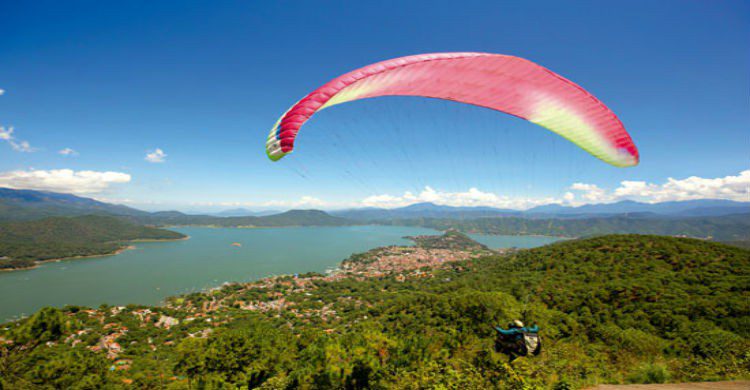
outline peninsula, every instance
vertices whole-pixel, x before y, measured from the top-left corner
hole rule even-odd
[[[33,268],[41,262],[48,261],[99,256],[116,254],[128,248],[131,242],[138,241],[167,240],[178,240],[188,238],[183,234],[163,229],[137,225],[115,217],[90,215],[71,217],[52,217],[29,221],[13,221],[0,223],[0,270],[16,270]]]

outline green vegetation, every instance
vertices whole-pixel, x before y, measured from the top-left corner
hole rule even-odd
[[[224,217],[201,215],[189,215],[177,212],[165,212],[155,213],[145,216],[138,216],[130,217],[131,221],[141,224],[160,226],[205,226],[228,227],[278,227],[301,226],[340,226],[353,225],[352,221],[342,218],[332,216],[323,211],[317,210],[292,210],[286,212],[268,216]]]
[[[81,256],[88,256],[114,253],[125,246],[127,241],[138,240],[159,240],[185,238],[182,234],[166,230],[136,225],[114,217],[102,216],[83,216],[79,217],[54,217],[31,221],[17,221],[0,223],[0,269],[26,268],[34,265],[36,261]]]
[[[18,190],[0,187],[0,221],[40,219],[55,216],[109,215],[114,216],[137,215],[144,215],[149,213],[120,205],[110,204],[69,194],[29,190]]]
[[[741,248],[750,249],[750,240],[745,240],[743,241],[723,241],[725,244],[739,247]]]
[[[407,237],[415,242],[415,244],[419,247],[427,249],[440,249],[463,250],[468,250],[489,251],[488,247],[473,240],[464,234],[454,230],[450,230],[440,236],[425,236]]]
[[[650,236],[617,235],[562,242],[540,248],[469,260],[416,277],[338,278],[316,274],[280,277],[249,284],[231,284],[216,290],[172,298],[165,307],[82,308],[44,309],[30,318],[6,325],[0,334],[0,388],[116,387],[128,385],[139,388],[279,388],[398,388],[402,389],[575,388],[598,383],[652,383],[749,378],[750,370],[750,251],[700,240]],[[507,357],[493,350],[493,326],[517,318],[540,325],[545,350],[539,357],[523,358],[508,364]]]
[[[649,217],[651,218],[623,216],[577,219],[532,219],[512,217],[470,219],[466,220],[425,218],[419,219],[405,219],[385,221],[380,223],[394,225],[419,226],[441,230],[456,229],[464,232],[505,235],[522,235],[527,234],[572,237],[583,237],[607,234],[648,234],[702,238],[709,238],[722,241],[750,240],[750,214],[738,214],[719,217],[677,218]]]
[[[297,226],[341,226],[354,224],[350,220],[332,216],[320,210],[293,210],[273,215],[258,217],[253,216],[241,217],[219,217],[207,215],[190,215],[175,211],[170,211],[150,213],[120,205],[110,204],[69,194],[27,190],[17,190],[0,187],[0,221],[13,221],[34,220],[56,216],[61,217],[92,215],[113,216],[125,218],[136,224],[143,225],[166,226],[185,225],[231,227],[274,227]]]
[[[402,269],[416,265],[403,260],[416,257],[418,259],[424,260],[435,255],[429,255],[430,251],[443,250],[443,255],[436,256],[441,263],[446,260],[445,252],[454,255],[452,259],[464,259],[460,257],[455,257],[461,253],[468,253],[472,257],[476,257],[495,253],[486,246],[475,241],[466,235],[457,231],[451,230],[442,235],[436,236],[410,236],[404,237],[415,242],[415,247],[403,247],[395,246],[375,248],[365,252],[353,254],[341,262],[341,268],[348,271],[359,270],[365,270],[372,267],[361,267],[371,265],[387,257],[394,257],[402,260]],[[391,266],[389,272],[397,269]],[[420,267],[426,263],[419,263]]]
[[[528,213],[521,217],[518,211],[487,208],[458,208],[428,204],[417,204],[394,210],[372,209],[337,211],[334,215],[318,210],[294,210],[266,216],[221,217],[206,215],[190,215],[175,211],[149,213],[120,205],[109,204],[68,194],[0,188],[0,221],[29,220],[53,216],[105,215],[124,218],[138,225],[163,226],[267,227],[308,226],[343,226],[371,223],[390,225],[421,226],[441,230],[455,229],[463,232],[511,235],[529,234],[574,237],[584,237],[607,234],[650,234],[713,239],[719,241],[731,241],[745,246],[750,240],[750,214],[746,213],[746,203],[714,200],[671,202],[650,205],[627,202],[605,205],[591,205],[571,210],[555,207],[548,211],[553,215],[556,211],[568,217],[540,219],[538,214]],[[691,215],[714,212],[730,213],[736,209],[736,214],[700,217],[672,217],[651,213],[634,213],[626,214],[627,210],[650,210],[671,213],[681,211]],[[574,218],[569,213],[574,211],[582,216],[587,212],[608,210],[605,215]],[[436,218],[422,218],[426,215]]]

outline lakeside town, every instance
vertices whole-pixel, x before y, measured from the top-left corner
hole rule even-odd
[[[434,277],[434,271],[449,268],[459,273],[470,264],[469,260],[483,256],[512,252],[513,249],[492,250],[457,231],[449,231],[441,236],[427,236],[405,237],[414,241],[415,246],[388,246],[353,255],[343,261],[339,268],[326,274],[314,273],[274,276],[247,283],[229,283],[203,292],[168,298],[163,306],[153,307],[134,305],[112,307],[104,305],[97,309],[74,307],[63,308],[65,315],[79,320],[83,326],[65,335],[61,342],[73,346],[83,344],[88,350],[103,355],[112,362],[110,370],[127,371],[131,367],[132,357],[145,348],[155,352],[161,348],[172,348],[177,340],[184,338],[206,338],[218,327],[243,317],[241,312],[293,319],[286,324],[292,329],[298,324],[327,323],[326,333],[335,332],[340,309],[347,306],[362,307],[370,304],[350,296],[340,296],[333,302],[324,302],[319,291],[329,284],[370,279],[389,279],[397,283],[413,279]],[[14,341],[0,335],[0,343],[9,345]],[[9,331],[15,325],[11,323],[2,330]],[[47,347],[54,347],[57,342],[47,342]],[[122,378],[125,384],[133,383],[127,378]],[[138,340],[147,340],[143,346]]]
[[[518,297],[492,288],[515,290],[527,282],[514,280],[510,271],[530,260],[539,266],[529,280],[543,291],[548,282],[556,292],[566,293],[557,286],[576,286],[583,276],[614,271],[616,280],[626,272],[642,276],[636,269],[655,256],[667,256],[662,263],[680,266],[673,257],[700,253],[730,268],[740,267],[747,254],[740,249],[698,240],[650,236],[615,236],[569,241],[529,250],[492,250],[455,231],[450,231],[441,236],[412,236],[415,246],[388,246],[349,256],[333,272],[274,276],[247,283],[230,283],[208,290],[169,298],[160,306],[135,305],[119,306],[43,308],[31,317],[4,324],[0,331],[0,360],[6,372],[19,373],[29,369],[12,359],[29,353],[74,363],[81,371],[72,374],[51,362],[41,368],[46,376],[65,378],[95,370],[98,380],[130,387],[190,388],[205,386],[202,372],[237,372],[257,367],[269,382],[271,365],[288,366],[298,359],[311,359],[320,370],[331,370],[332,379],[356,373],[338,369],[366,363],[378,366],[398,364],[404,354],[444,354],[456,360],[468,352],[491,360],[487,362],[501,383],[525,383],[520,375],[535,375],[525,360],[513,365],[504,362],[502,353],[492,352],[491,325],[531,310],[532,319],[539,320],[549,336],[547,354],[536,358],[534,365],[552,365],[556,352],[572,345],[556,331],[580,327],[563,312],[535,303],[528,306]],[[636,294],[611,295],[615,303],[602,303],[597,312],[612,304],[631,309],[634,296],[649,300],[653,292],[647,291]],[[676,361],[669,369],[679,374],[679,380],[700,379],[689,375],[692,360]],[[315,383],[317,376],[309,378],[273,371],[281,383]],[[641,352],[625,349],[625,359],[614,363],[619,371],[627,373],[631,362]],[[581,289],[582,295],[549,304],[578,306],[587,294]],[[596,377],[579,379],[580,383],[602,383],[608,374],[604,371]],[[619,253],[627,253],[627,263],[636,267],[619,267]],[[742,378],[741,365],[723,377]],[[551,266],[562,259],[569,265],[563,270]],[[714,272],[725,268],[705,264]],[[623,356],[623,349],[618,349],[612,356]],[[234,365],[235,359],[242,359],[242,365]],[[408,345],[419,345],[419,349],[409,349]],[[461,344],[453,345],[456,336]],[[389,335],[404,333],[405,337]]]

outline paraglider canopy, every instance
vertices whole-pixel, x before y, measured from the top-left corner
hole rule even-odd
[[[266,143],[267,156],[274,161],[279,160],[294,149],[295,138],[303,124],[315,113],[327,107],[355,100],[383,96],[421,96],[455,101],[484,107],[507,113],[527,120],[555,132],[596,157],[614,166],[625,167],[637,165],[640,159],[637,149],[618,117],[598,99],[578,85],[539,65],[518,57],[486,53],[459,52],[414,55],[375,63],[337,77],[309,94],[291,107],[277,122],[271,130]]]

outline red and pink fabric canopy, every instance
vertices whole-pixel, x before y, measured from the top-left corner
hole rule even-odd
[[[569,140],[596,157],[614,166],[625,167],[637,165],[639,161],[638,150],[617,116],[600,101],[581,87],[548,69],[522,58],[496,54],[467,52],[463,53],[439,53],[408,56],[372,64],[337,77],[309,94],[290,108],[271,129],[266,145],[268,157],[275,161],[293,151],[295,139],[302,125],[315,113],[327,107],[355,100],[383,96],[417,96],[444,99],[485,107],[520,117],[550,130]]]

